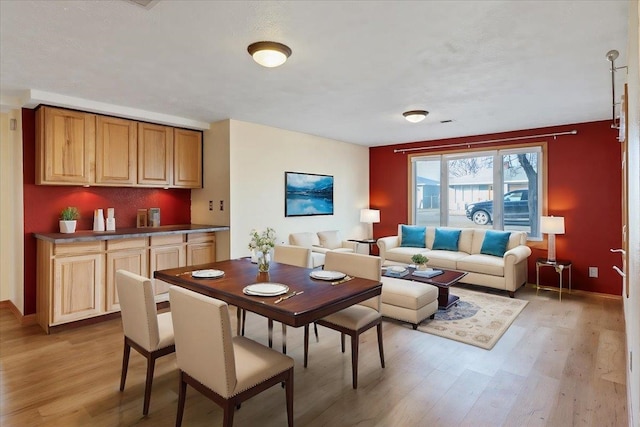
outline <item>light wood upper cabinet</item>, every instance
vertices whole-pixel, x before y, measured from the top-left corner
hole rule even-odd
[[[192,188],[201,188],[202,184],[202,133],[197,131],[182,129],[174,129],[174,153],[173,176],[173,186],[177,187]]]
[[[155,186],[168,187],[172,185],[173,132],[173,128],[165,126],[142,123],[138,123],[138,184],[149,186]]]
[[[96,116],[92,114],[49,107],[40,107],[36,113],[36,184],[81,185],[88,185],[94,183],[95,136]]]
[[[105,116],[97,116],[96,121],[97,130],[96,139],[96,184],[125,186],[137,184],[137,122],[129,120]]]
[[[202,132],[148,123],[45,106],[41,106],[36,112],[36,184],[59,185],[82,185],[136,187],[188,188],[202,188]]]

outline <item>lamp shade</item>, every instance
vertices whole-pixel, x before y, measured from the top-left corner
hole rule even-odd
[[[360,214],[360,222],[369,223],[379,223],[380,221],[380,212],[379,210],[371,209],[361,209]]]
[[[550,234],[564,234],[565,230],[564,217],[542,216],[541,221],[540,229],[541,233]]]

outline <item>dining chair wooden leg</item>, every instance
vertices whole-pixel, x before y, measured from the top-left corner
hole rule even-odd
[[[317,343],[318,341],[319,343],[319,339],[318,330],[317,324],[318,323],[314,322],[314,331]]]
[[[343,333],[341,333],[341,349],[344,354],[345,352],[345,334]]]
[[[120,391],[124,390],[126,379],[128,369],[128,365],[130,354],[131,347],[127,341],[126,336],[124,339],[124,347],[123,356],[122,369],[120,387]]]
[[[380,357],[381,365],[382,368],[385,368],[384,355],[383,345],[382,330],[382,323],[379,323],[377,326],[378,344]]]
[[[186,396],[186,390],[187,384],[184,379],[184,373],[180,370],[180,377],[178,405],[176,419],[176,427],[181,427],[183,416],[185,404]]]
[[[289,371],[289,375],[287,380],[285,381],[286,387],[285,385],[286,401],[287,411],[288,427],[293,427],[294,423],[293,418],[293,410],[294,388],[294,370],[292,367]]]
[[[359,334],[355,334],[351,335],[352,365],[352,377],[353,389],[357,389],[358,367],[358,362],[359,340]]]
[[[155,366],[155,357],[153,353],[151,353],[146,355],[147,359],[147,375],[145,384],[145,388],[143,410],[143,415],[148,415],[150,402],[151,392],[153,379],[153,375]]]
[[[272,348],[273,340],[273,320],[269,318],[268,321],[268,344],[269,348]]]
[[[231,400],[226,400],[223,404],[223,426],[226,427],[232,427],[233,423],[235,408],[234,402]]]
[[[237,326],[236,333],[239,337],[241,333],[241,326],[242,328],[241,322],[241,318],[242,314],[241,311],[244,311],[241,308],[237,307],[236,308]]]
[[[246,310],[243,309],[242,312],[242,322],[241,335],[244,336],[245,334],[246,316]]]
[[[308,362],[308,357],[309,337],[309,326],[307,323],[304,327],[304,365],[303,365],[306,369]]]

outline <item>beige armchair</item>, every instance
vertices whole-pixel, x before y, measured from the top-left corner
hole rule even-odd
[[[143,415],[147,415],[149,410],[151,391],[156,358],[175,352],[173,325],[170,312],[158,314],[154,296],[153,286],[149,279],[124,270],[117,270],[115,279],[121,310],[121,314],[124,332],[124,351],[120,387],[120,391],[124,391],[131,346],[147,359],[147,369],[143,408]]]
[[[290,358],[242,336],[232,337],[228,306],[225,302],[202,295],[186,289],[173,286],[169,290],[176,341],[176,354],[180,377],[179,393],[176,426],[181,426],[186,397],[186,388],[188,384],[223,408],[223,426],[232,427],[235,408],[242,402],[277,384],[284,382],[285,388],[288,425],[293,426],[294,361]]]
[[[315,268],[324,265],[326,253],[330,251],[341,252],[357,252],[360,246],[355,242],[351,242],[346,240],[342,240],[337,230],[332,230],[328,231],[322,231],[317,233],[311,232],[290,233],[289,238],[289,245],[306,247],[312,249],[312,263],[311,267]]]
[[[380,296],[373,298],[347,308],[318,320],[317,323],[322,326],[339,331],[341,335],[342,352],[345,353],[345,335],[349,335],[351,339],[352,361],[352,387],[357,390],[358,363],[359,335],[365,331],[375,326],[377,327],[378,344],[381,366],[385,368],[382,331],[382,316],[380,310]],[[342,272],[352,276],[374,280],[381,281],[381,261],[379,257],[350,253],[327,252],[324,269]],[[307,367],[308,357],[309,325],[305,325],[304,335],[304,366]],[[341,286],[349,286],[347,282]]]

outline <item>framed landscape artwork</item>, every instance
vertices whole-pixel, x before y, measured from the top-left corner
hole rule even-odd
[[[334,211],[333,202],[333,186],[334,180],[333,176],[327,175],[314,174],[294,172],[285,172],[285,217],[303,216],[324,215],[333,215]]]

